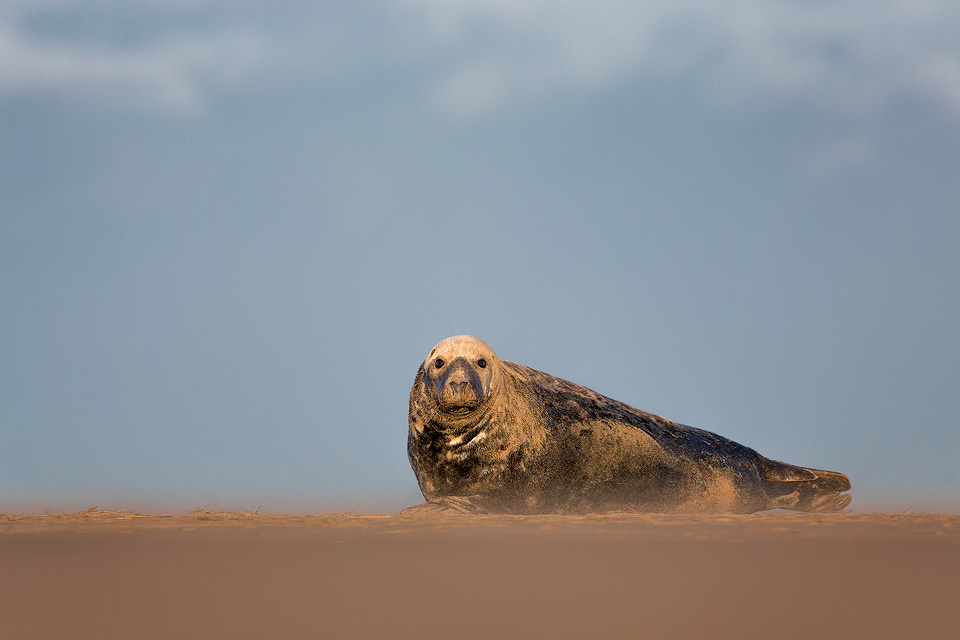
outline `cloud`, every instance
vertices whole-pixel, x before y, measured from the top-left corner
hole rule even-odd
[[[42,92],[116,107],[123,106],[164,112],[193,113],[205,109],[211,86],[234,86],[264,64],[269,57],[259,33],[226,26],[202,34],[179,29],[160,33],[154,37],[121,44],[79,37],[69,38],[38,35],[10,20],[0,22],[0,93],[17,94]]]
[[[114,103],[141,106],[148,103],[184,113],[202,109],[216,87],[229,89],[269,81],[284,74],[293,82],[335,83],[350,75],[394,73],[426,74],[426,83],[409,81],[410,91],[424,91],[425,102],[450,118],[472,118],[530,100],[550,99],[563,93],[603,91],[618,84],[667,77],[699,89],[703,99],[722,109],[763,109],[773,104],[801,102],[853,121],[872,122],[902,98],[925,101],[955,120],[960,112],[960,44],[953,26],[960,21],[960,5],[944,0],[679,0],[669,3],[638,3],[631,0],[596,0],[590,3],[554,0],[366,0],[341,6],[277,2],[267,15],[245,0],[217,3],[207,0],[132,0],[125,4],[93,4],[106,15],[140,11],[164,17],[147,37],[122,41],[39,34],[27,20],[41,10],[67,19],[85,5],[77,0],[7,1],[0,25],[0,93],[49,92],[69,96],[105,96]]]
[[[903,95],[932,102],[950,114],[960,114],[960,41],[955,36],[955,26],[960,20],[960,5],[938,0],[841,0],[837,2],[737,0],[708,0],[650,4],[611,0],[589,3],[534,0],[495,1],[465,0],[407,0],[407,7],[420,12],[430,26],[438,46],[447,49],[449,58],[458,61],[438,77],[432,94],[438,106],[451,115],[469,115],[532,96],[573,89],[592,90],[627,80],[662,75],[693,81],[719,107],[798,99],[849,117],[874,117]]]

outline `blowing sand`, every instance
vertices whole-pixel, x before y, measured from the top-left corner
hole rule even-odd
[[[196,512],[183,516],[143,516],[129,513],[92,511],[69,515],[0,516],[0,638],[590,638],[960,638],[960,517],[937,515],[800,515],[781,513],[741,516],[469,517],[422,520],[348,515],[310,516]]]

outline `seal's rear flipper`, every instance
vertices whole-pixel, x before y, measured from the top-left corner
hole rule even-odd
[[[851,495],[834,492],[831,493],[802,496],[800,500],[795,508],[802,511],[809,512],[836,512],[841,511],[853,500]]]
[[[808,512],[829,512],[842,511],[851,501],[853,497],[842,493],[852,488],[849,479],[846,475],[836,472],[800,467],[758,456],[760,469],[767,493],[770,497],[770,509],[778,508]]]

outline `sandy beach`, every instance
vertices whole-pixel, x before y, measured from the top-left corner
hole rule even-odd
[[[470,517],[422,520],[350,515],[301,516],[197,511],[176,517],[93,510],[76,514],[0,515],[0,630],[9,638],[763,638],[959,638],[960,629],[960,517],[941,515],[840,514],[810,515],[779,513],[737,516]]]

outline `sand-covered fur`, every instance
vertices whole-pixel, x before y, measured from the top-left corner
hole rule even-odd
[[[849,481],[843,474],[795,466],[765,458],[753,450],[714,433],[682,425],[613,400],[587,388],[522,365],[500,359],[485,342],[470,336],[455,336],[437,344],[419,369],[410,395],[408,454],[426,502],[407,513],[580,513],[622,511],[669,513],[748,513],[775,508],[809,511],[840,511],[850,502]]]

